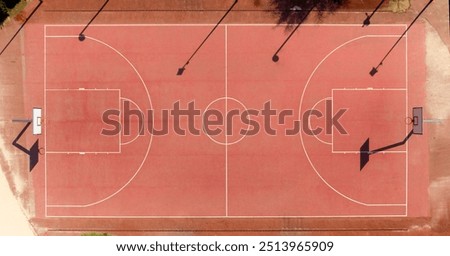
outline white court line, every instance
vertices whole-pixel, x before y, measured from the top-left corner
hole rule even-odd
[[[153,136],[151,136],[145,155],[140,165],[132,177],[119,189],[115,192],[108,196],[102,199],[92,203],[81,205],[47,205],[47,207],[56,208],[83,208],[93,206],[101,203],[108,200],[118,194],[130,184],[140,172],[149,154],[153,138]],[[125,57],[122,53],[110,45],[102,41],[92,37],[86,36],[86,39],[88,39],[107,47],[120,56],[123,60],[127,62],[129,66],[133,69],[135,73],[139,78],[146,92],[149,103],[152,108],[152,104],[149,91],[145,82],[135,66],[131,63],[129,59]],[[71,37],[77,37],[76,35]]]
[[[121,152],[119,151],[110,151],[112,152],[104,151],[47,151],[48,154],[77,154],[81,155],[96,154],[121,154]]]
[[[354,203],[361,205],[370,207],[377,206],[405,206],[405,204],[390,204],[392,203],[381,204],[365,203],[350,197],[341,192],[335,188],[324,178],[322,176],[319,172],[315,167],[310,157],[306,148],[302,133],[300,133],[301,142],[303,150],[308,161],[313,170],[322,181],[326,185],[337,194],[346,199]],[[305,85],[301,96],[301,100],[299,108],[299,113],[302,113],[302,106],[304,97],[307,89],[312,79],[317,71],[321,66],[330,56],[343,47],[356,41],[367,38],[377,38],[381,37],[383,38],[398,37],[398,35],[363,35],[365,36],[360,36],[347,41],[342,44],[338,46],[326,55],[319,63],[312,72],[307,81]]]
[[[74,35],[60,35],[56,36],[45,36],[45,38],[59,38],[57,39],[62,38],[77,38],[78,40],[78,36]]]
[[[408,38],[407,36],[408,32],[406,32],[405,37],[405,54],[406,62],[405,75],[406,91],[407,89],[406,98],[406,116],[409,116],[409,80],[408,75],[409,71],[408,58]],[[408,208],[409,178],[409,142],[407,139],[406,144],[406,152],[407,150],[406,157],[406,174],[405,172],[406,178],[406,193],[405,197],[406,207],[406,215],[408,215]],[[408,125],[405,129],[405,137],[409,133],[408,129]]]
[[[408,89],[404,88],[335,88],[337,89],[332,89],[332,91],[405,91]]]
[[[47,116],[47,101],[46,97],[47,83],[47,76],[46,78],[47,70],[47,46],[46,33],[47,27],[44,26],[44,33],[43,37],[44,49],[44,89],[43,93],[44,95],[44,117],[46,120]],[[45,155],[44,164],[44,194],[45,192],[44,199],[44,213],[45,217],[48,217],[48,207],[47,209],[48,202],[48,198],[47,177],[47,151],[45,150],[45,152],[44,157]],[[45,148],[47,147],[47,129],[45,121],[44,123],[44,140]]]
[[[190,23],[178,24],[174,23],[170,24],[144,24],[140,23],[130,24],[112,24],[91,24],[90,27],[195,27],[214,26],[217,24],[213,23]],[[282,27],[291,26],[295,26],[296,24],[287,25],[289,24],[259,23],[246,24],[242,23],[235,23],[231,24],[221,24],[218,26],[227,26],[231,27],[248,26],[250,27],[255,26],[277,26]],[[328,26],[331,27],[361,27],[361,24],[333,24],[329,23],[317,24],[312,24],[308,23],[306,24],[302,24],[302,26],[306,26],[313,27],[313,26],[324,27]],[[85,27],[87,24],[45,24],[44,27]],[[370,27],[400,27],[407,28],[407,24],[371,24]]]
[[[320,103],[329,99],[332,99],[332,97],[328,97],[324,98],[316,102],[315,104],[311,109],[311,110],[315,110],[315,109]],[[332,145],[332,142],[327,142],[319,138],[318,135],[314,134],[312,135],[319,141],[324,144],[331,145]],[[312,131],[310,119],[308,120],[307,121],[309,130]]]
[[[334,127],[331,127],[331,152],[334,153]],[[335,112],[334,105],[334,91],[332,88],[331,96],[332,100],[331,111],[331,115],[333,116]]]
[[[331,127],[331,151],[333,154],[334,150],[334,127]],[[333,116],[335,112],[334,105],[334,91],[332,88],[331,96],[332,100],[331,111],[331,115]]]
[[[115,91],[120,93],[121,89],[110,89],[92,88],[48,88],[50,89],[45,89],[45,91],[64,91],[62,92],[70,91],[74,91],[78,92],[83,91],[91,91],[95,92],[100,91],[98,92],[111,91]]]
[[[226,192],[225,199],[225,216],[228,216],[228,163],[228,138],[227,123],[227,119],[229,118],[225,118],[225,149],[225,173],[226,177],[225,182],[226,188],[225,194]],[[226,25],[224,30],[225,32],[225,114],[229,113],[228,112],[228,28]]]
[[[133,140],[126,142],[120,144],[123,145],[127,145],[132,143],[140,137],[142,132],[146,132],[144,131],[145,129],[143,124],[141,129],[140,127],[138,134],[132,139]],[[122,97],[121,98],[121,99],[129,101],[137,107],[140,112],[141,113],[145,114],[142,110],[138,105],[137,103],[132,100],[128,98]],[[122,106],[122,102],[120,102],[120,110],[122,109],[121,106]],[[121,135],[120,137],[122,137]]]
[[[337,150],[339,151],[334,151],[331,153],[336,154],[359,154],[362,152],[358,151],[353,151]],[[405,154],[408,152],[406,151],[385,151],[377,153],[378,154]]]
[[[323,215],[319,216],[309,215],[304,215],[296,216],[298,215],[280,216],[276,215],[270,216],[221,216],[220,215],[216,216],[129,216],[119,216],[121,215],[113,216],[101,215],[93,216],[83,215],[85,216],[69,215],[62,215],[46,216],[49,218],[62,218],[87,219],[85,218],[94,219],[260,219],[283,218],[314,218],[318,219],[331,218],[403,218],[408,216],[404,214],[399,214],[397,215],[393,214],[389,215],[387,214],[381,215],[374,214],[372,215]]]
[[[120,88],[119,92],[118,103],[118,107],[119,113],[122,113],[121,109],[122,105],[121,106],[122,100],[121,102],[122,97],[122,93]],[[118,145],[120,154],[122,153],[122,137],[120,132],[118,135],[118,143],[119,141]],[[120,119],[120,115],[119,118],[119,124],[121,120]]]

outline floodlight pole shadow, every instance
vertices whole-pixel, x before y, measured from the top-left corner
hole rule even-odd
[[[104,4],[102,6],[92,18],[79,34],[78,40],[81,41],[81,42],[85,40],[86,36],[85,37],[84,33],[90,25],[96,18],[105,7],[108,3],[111,0],[106,0]]]
[[[370,15],[369,15],[366,13],[365,12],[366,18],[363,22],[363,23],[362,27],[369,26],[371,24],[370,20],[372,17],[378,10],[386,0],[381,0],[381,1],[376,7]]]
[[[186,69],[186,67],[194,57],[201,48],[206,42],[213,33],[222,22],[232,10],[238,2],[238,0],[235,0],[233,4],[232,5],[217,23],[214,27],[202,42],[190,57],[182,67],[178,69],[177,73],[177,77],[178,76],[184,75],[183,74]]]
[[[360,150],[360,172],[364,168],[369,161],[370,155],[373,155],[394,148],[404,145],[414,134],[414,130],[411,130],[407,136],[401,141],[390,145],[379,148],[378,149],[370,150],[370,139],[368,138],[361,147]]]
[[[23,146],[18,143],[19,140],[31,124],[32,123],[31,121],[23,120],[12,120],[15,122],[26,122],[26,124],[17,137],[13,140],[12,145],[14,146],[29,156],[29,171],[30,173],[37,164],[39,160],[39,140],[36,140],[35,142],[29,150],[27,149]]]
[[[418,14],[399,38],[398,39],[388,52],[383,58],[377,66],[372,68],[370,72],[368,73],[372,76],[374,76],[377,72],[378,74],[378,69],[382,66],[384,61],[398,44],[405,35],[417,20],[428,7],[433,1],[434,0],[430,0],[425,6]]]
[[[43,3],[43,1],[41,0],[39,0],[39,4],[38,4],[27,18],[16,32],[13,36],[4,47],[0,53],[0,57],[8,47],[16,37],[23,28],[28,22],[35,13]]]
[[[302,23],[304,22],[316,5],[314,4],[310,9],[306,10],[307,13],[303,18],[296,26],[294,29],[282,44],[277,50],[272,57],[272,61],[274,62],[278,62],[279,61],[279,57],[278,54],[283,48],[286,44],[299,28]],[[302,10],[294,10],[294,12],[299,12]]]
[[[423,116],[423,107],[413,107],[412,112],[412,116],[410,124],[414,125],[409,134],[400,142],[396,143],[383,147],[374,150],[370,150],[370,144],[369,137],[360,148],[360,172],[369,161],[370,155],[372,155],[384,151],[403,145],[410,139],[412,135],[423,135],[423,125],[424,121]]]

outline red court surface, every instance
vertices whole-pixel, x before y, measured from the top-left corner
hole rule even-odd
[[[372,148],[379,148],[402,140],[409,132],[409,128],[405,123],[409,122],[404,118],[411,115],[410,110],[406,104],[407,98],[406,88],[386,88],[382,89],[333,89],[332,93],[332,97],[334,113],[339,109],[348,109],[341,119],[347,134],[342,134],[338,132],[332,134],[332,145],[334,153],[344,152],[353,153],[358,151],[362,141],[363,142],[370,137]],[[405,146],[404,145],[388,151],[389,152],[405,152]]]
[[[44,113],[43,136],[44,154],[34,174],[39,217],[121,217],[125,218],[190,217],[338,217],[427,216],[428,153],[425,136],[413,136],[404,146],[372,156],[367,166],[360,172],[359,147],[370,137],[371,149],[402,141],[413,127],[406,122],[413,107],[424,105],[424,37],[422,24],[413,28],[388,57],[373,78],[368,72],[379,62],[405,29],[405,25],[382,25],[363,28],[359,25],[306,25],[301,27],[279,54],[280,62],[273,63],[271,57],[288,35],[284,28],[271,25],[221,25],[189,64],[181,77],[175,74],[208,33],[214,25],[94,25],[90,27],[83,42],[78,41],[78,33],[82,27],[73,25],[33,25],[28,28],[26,53],[32,64],[41,63],[42,69],[27,73],[29,106],[42,106]],[[276,123],[278,117],[271,117],[270,123],[277,135],[262,130],[256,135],[239,135],[239,130],[248,126],[237,116],[227,118],[215,128],[234,130],[233,135],[205,135],[201,116],[195,116],[195,127],[204,131],[199,135],[188,134],[181,136],[176,134],[172,116],[164,117],[162,110],[171,110],[177,102],[184,109],[191,103],[204,114],[208,108],[223,114],[236,110],[261,110],[268,101],[277,111],[291,110],[292,114],[285,117],[283,125]],[[145,133],[138,137],[137,116],[131,118],[131,135],[107,136],[100,135],[101,128],[112,129],[111,125],[102,123],[102,113],[109,109],[120,110],[120,119],[124,124],[124,102],[130,102],[131,110],[153,110],[156,118],[145,123]],[[287,136],[283,130],[293,128],[295,119],[305,123],[303,113],[311,109],[327,112],[327,105],[334,116],[341,109],[347,109],[340,121],[348,134],[340,134],[336,127],[328,127],[326,117],[311,117],[311,127],[324,127],[323,132],[314,136],[301,132]],[[170,120],[169,135],[157,136],[147,132],[147,126],[163,129],[166,118]],[[266,119],[260,115],[250,118],[262,128]],[[181,118],[181,127],[188,128],[188,118]]]
[[[98,121],[105,109],[119,109],[121,105],[120,100],[120,90],[74,90],[57,89],[47,91],[46,96],[46,108],[48,112],[46,122],[47,133],[52,135],[47,137],[45,150],[49,153],[120,153],[120,136],[101,136],[100,132],[104,123]],[[80,108],[80,105],[86,107]]]

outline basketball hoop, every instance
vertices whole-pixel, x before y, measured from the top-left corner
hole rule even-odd
[[[405,123],[406,125],[410,125],[413,124],[414,120],[413,118],[408,116],[408,117],[405,118]]]

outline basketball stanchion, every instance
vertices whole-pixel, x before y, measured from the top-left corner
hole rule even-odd
[[[394,44],[383,58],[379,63],[377,66],[372,68],[369,73],[372,77],[375,76],[376,73],[378,73],[378,70],[383,64],[386,59],[398,44],[401,40],[406,34],[414,24],[417,20],[428,7],[433,1],[434,0],[429,0],[429,1],[418,14],[415,18]]]
[[[423,135],[423,107],[414,107],[412,111],[412,118],[408,117],[405,119],[408,125],[413,125],[413,128],[403,140],[399,142],[373,150],[370,150],[370,139],[368,138],[362,145],[359,150],[360,154],[360,172],[367,165],[370,160],[370,156],[384,151],[404,145],[413,135]]]
[[[33,16],[39,8],[43,3],[43,1],[41,0],[39,0],[39,2],[38,4],[31,13],[26,19],[13,36],[4,47],[1,51],[0,53],[0,57],[1,56],[12,42],[17,36],[19,33],[28,22]]]
[[[29,156],[29,171],[32,171],[39,161],[39,155],[43,155],[44,148],[39,146],[39,138],[34,142],[30,149],[28,149],[23,146],[18,142],[23,135],[29,127],[32,124],[32,131],[33,135],[42,135],[42,108],[33,108],[32,115],[32,119],[13,119],[12,122],[19,123],[25,123],[24,127],[16,137],[11,144]]]
[[[370,15],[367,13],[365,13],[366,17],[366,18],[363,22],[363,23],[362,27],[369,26],[371,23],[371,19],[383,4],[386,0],[381,0],[381,1],[372,12]]]
[[[222,22],[232,10],[238,2],[238,0],[235,0],[233,4],[232,5],[217,23],[214,27],[202,42],[190,57],[185,63],[184,65],[177,70],[177,76],[181,76],[185,72],[187,65],[189,65],[191,60],[192,60],[197,53],[202,47],[214,32]]]
[[[279,53],[287,43],[290,39],[300,27],[300,26],[306,19],[312,11],[316,6],[318,4],[313,4],[309,9],[304,11],[305,13],[301,21],[299,21],[299,22],[294,29],[285,40],[282,44],[277,50],[272,57],[272,61],[274,62],[278,62],[279,60]],[[292,11],[297,12],[303,11],[301,9],[299,10],[294,9],[294,10]]]

